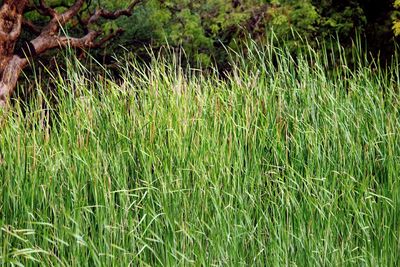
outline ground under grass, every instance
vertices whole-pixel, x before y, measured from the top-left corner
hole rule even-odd
[[[344,60],[328,53],[310,51],[302,57],[292,58],[289,53],[274,47],[254,49],[245,59],[238,56],[231,72],[225,76],[193,69],[182,69],[171,61],[158,59],[146,67],[128,59],[121,63],[122,80],[116,81],[106,78],[87,79],[88,73],[75,62],[69,65],[67,78],[52,77],[56,86],[53,98],[40,93],[28,103],[16,100],[11,109],[1,114],[0,123],[0,262],[8,265],[81,266],[154,266],[158,265],[235,266],[247,265],[268,266],[351,266],[394,266],[400,264],[400,120],[399,69],[395,59],[390,70],[384,70],[357,57],[360,64],[351,71]],[[38,89],[46,87],[46,83],[37,83]]]

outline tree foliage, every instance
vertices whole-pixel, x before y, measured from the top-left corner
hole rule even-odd
[[[393,29],[394,33],[396,36],[400,35],[400,19],[398,17],[400,13],[398,10],[399,7],[400,9],[400,0],[395,0],[394,3],[394,8],[396,9],[393,14],[394,21],[393,22]]]
[[[116,51],[117,45],[122,45],[130,50],[139,51],[145,46],[157,48],[167,45],[171,47],[183,47],[190,58],[200,62],[206,65],[212,62],[225,62],[224,52],[227,47],[235,48],[240,45],[241,40],[251,38],[259,42],[265,41],[273,30],[278,40],[285,40],[286,45],[293,48],[297,48],[299,37],[306,39],[312,44],[315,40],[327,40],[332,37],[339,37],[342,43],[351,45],[356,33],[366,37],[370,49],[375,52],[384,51],[388,53],[393,46],[392,16],[393,4],[390,0],[380,1],[368,0],[228,0],[149,0],[130,18],[126,18],[114,23],[126,30],[119,43],[109,47],[109,51]],[[114,1],[102,0],[102,4],[116,3]],[[125,1],[118,1],[120,6]]]

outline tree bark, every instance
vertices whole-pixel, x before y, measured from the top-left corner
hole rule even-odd
[[[23,12],[29,0],[4,0],[0,12],[0,106],[4,106],[9,96],[15,87],[19,76],[23,67],[27,64],[27,60],[23,59],[16,55],[14,55],[14,51],[15,45],[21,33],[23,17]]]

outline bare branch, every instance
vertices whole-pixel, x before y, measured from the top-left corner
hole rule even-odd
[[[31,41],[36,54],[38,55],[42,54],[51,49],[63,47],[84,48],[89,48],[93,46],[94,40],[102,33],[95,31],[91,31],[81,38],[77,38],[65,36],[46,36],[41,35]]]
[[[118,10],[113,12],[100,8],[102,9],[97,9],[93,15],[87,20],[86,24],[88,25],[96,23],[100,18],[110,19],[113,20],[118,18],[122,16],[128,16],[128,17],[132,15],[132,12],[135,7],[142,2],[144,1],[142,0],[135,0],[127,7],[129,8]]]
[[[45,16],[51,16],[48,14],[46,14],[40,6],[40,3],[39,5],[32,3],[28,5],[27,5],[24,11],[24,13],[28,13],[34,11],[36,11]],[[58,8],[62,7],[67,9],[71,7],[65,3],[63,1],[59,3],[46,4],[44,3],[42,4],[46,7],[44,8],[49,8],[55,10]]]
[[[86,0],[76,0],[75,4],[66,11],[59,16],[57,16],[58,21],[61,25],[65,25],[65,23],[72,19],[75,15],[77,15],[79,11],[82,7],[85,1]]]
[[[37,6],[37,11],[43,15],[46,15],[51,17],[55,17],[57,14],[57,13],[54,8],[47,6],[44,0],[40,0],[39,2],[39,6]]]

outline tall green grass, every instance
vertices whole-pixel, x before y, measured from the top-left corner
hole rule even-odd
[[[6,265],[81,266],[171,266],[175,265],[216,266],[353,266],[397,266],[400,262],[399,184],[400,168],[400,75],[397,55],[389,69],[380,68],[355,49],[354,56],[355,68],[351,70],[342,54],[330,54],[327,49],[317,52],[311,49],[296,58],[280,47],[270,45],[263,47],[250,47],[245,55],[232,55],[232,70],[222,78],[217,72],[183,68],[175,61],[155,57],[151,64],[144,66],[129,58],[120,61],[121,80],[116,81],[106,75],[88,80],[90,74],[76,61],[69,61],[66,76],[53,76],[53,82],[56,86],[52,97],[41,92],[29,103],[16,100],[13,107],[0,116],[0,262]],[[46,83],[38,81],[35,88],[40,92],[46,87]]]

